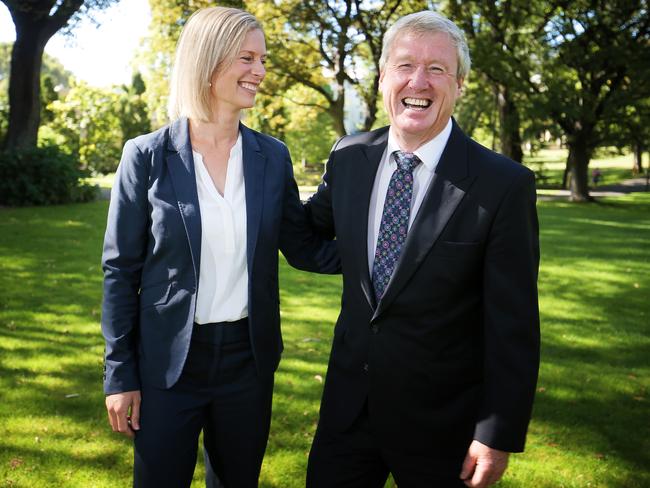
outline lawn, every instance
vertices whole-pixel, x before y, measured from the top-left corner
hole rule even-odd
[[[536,173],[539,188],[560,188],[565,168],[568,153],[566,149],[545,149],[533,154],[525,153],[523,163]],[[632,153],[620,154],[612,148],[600,148],[589,163],[589,180],[591,185],[592,172],[597,169],[602,173],[598,186],[618,183],[622,180],[637,176],[632,174],[633,158]],[[648,163],[644,157],[643,166],[647,169]]]
[[[573,205],[561,202],[539,202],[542,252],[540,291],[543,342],[540,381],[526,453],[513,456],[508,474],[499,487],[649,487],[650,479],[650,194],[638,194],[593,204]],[[0,209],[0,465],[0,487],[130,487],[131,451],[129,442],[111,432],[105,418],[101,385],[103,345],[98,327],[101,292],[100,252],[107,206],[105,202],[44,208]],[[309,444],[314,433],[330,341],[339,302],[340,278],[315,276],[292,270],[283,263],[280,272],[285,352],[277,378],[271,436],[262,474],[261,487],[293,488],[303,486]],[[203,486],[203,467],[198,466],[194,486]]]

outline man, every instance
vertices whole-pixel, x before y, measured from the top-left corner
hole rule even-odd
[[[307,487],[383,487],[390,471],[399,487],[485,487],[497,481],[505,470],[509,452],[523,451],[539,366],[539,323],[536,285],[539,257],[534,175],[526,168],[494,153],[465,136],[451,116],[471,64],[464,35],[450,20],[428,10],[401,18],[385,35],[380,66],[380,86],[391,127],[341,138],[333,148],[322,184],[308,204],[313,226],[324,235],[337,239],[343,270],[343,295],[340,315],[336,325],[317,432],[310,452]]]

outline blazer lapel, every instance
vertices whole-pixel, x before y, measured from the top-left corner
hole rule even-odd
[[[244,176],[247,223],[247,262],[249,277],[253,269],[253,261],[262,214],[262,210],[264,194],[264,177],[266,165],[266,158],[262,152],[253,131],[240,123],[240,131],[242,135],[243,168]]]
[[[369,205],[378,167],[386,147],[388,138],[388,128],[384,131],[380,131],[374,141],[363,147],[366,160],[355,168],[354,195],[352,201],[361,202],[359,206],[354,206],[350,211],[354,235],[352,241],[356,245],[357,260],[360,267],[361,287],[371,308],[376,309],[376,301],[368,265],[368,220]]]
[[[190,247],[197,284],[199,275],[201,250],[201,220],[195,174],[195,170],[189,133],[189,123],[187,118],[181,118],[170,124],[170,134],[168,142],[168,152],[166,160],[172,183],[177,199],[178,206],[182,217]]]
[[[466,137],[454,121],[450,137],[436,169],[424,199],[408,234],[404,246],[386,290],[376,309],[371,322],[384,312],[420,265],[440,235],[473,181],[473,177],[468,177],[467,145]]]

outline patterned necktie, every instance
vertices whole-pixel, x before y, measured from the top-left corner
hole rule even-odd
[[[398,167],[392,175],[388,187],[379,230],[372,274],[372,281],[377,301],[381,298],[389,281],[401,252],[402,247],[407,235],[413,186],[413,170],[422,161],[414,154],[395,150],[393,154]]]

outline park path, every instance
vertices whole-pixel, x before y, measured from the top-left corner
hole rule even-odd
[[[590,195],[595,198],[602,197],[619,197],[629,193],[650,191],[646,177],[636,177],[638,178],[626,179],[616,184],[606,185],[602,185],[590,188]],[[538,194],[538,200],[568,200],[570,194],[570,190],[557,190],[551,195],[542,195]]]

